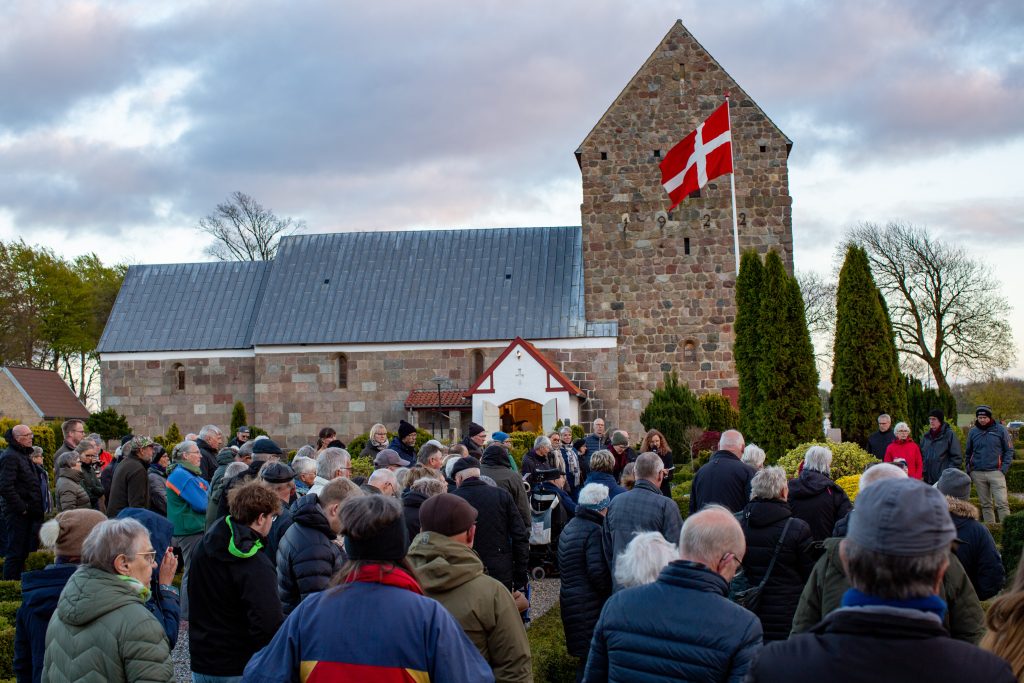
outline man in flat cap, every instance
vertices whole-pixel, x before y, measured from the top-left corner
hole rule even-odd
[[[461,497],[443,493],[427,499],[420,508],[421,532],[413,540],[407,558],[416,570],[425,594],[439,601],[454,617],[491,667],[497,681],[532,681],[531,656],[524,626],[514,599],[505,586],[495,579],[487,576],[479,556],[472,550],[476,535],[478,511]]]
[[[957,535],[945,498],[939,491],[914,479],[893,478],[879,481],[860,493],[846,538],[840,544],[840,557],[852,587],[844,594],[841,606],[808,631],[768,645],[753,668],[747,681],[819,682],[841,674],[846,680],[943,681],[983,680],[1009,683],[1016,679],[1006,661],[971,644],[952,639],[942,624],[947,606],[937,593],[950,561],[950,548]]]

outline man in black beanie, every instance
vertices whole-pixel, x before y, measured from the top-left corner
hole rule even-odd
[[[1010,467],[1014,453],[1008,432],[1002,425],[994,421],[991,409],[988,405],[979,405],[976,410],[976,423],[968,434],[966,441],[966,468],[972,479],[977,490],[985,523],[992,523],[996,521],[995,506],[1000,523],[1010,515],[1005,477]]]
[[[963,469],[963,459],[960,441],[945,420],[943,410],[935,409],[929,413],[929,420],[930,430],[923,435],[920,442],[920,446],[923,462],[923,480],[927,483],[933,485],[937,483],[946,469],[954,468],[959,470]]]
[[[415,446],[417,435],[416,427],[401,419],[397,432],[397,436],[393,438],[388,447],[398,453],[404,462],[404,466],[410,467],[416,462],[417,456],[417,452]]]
[[[467,430],[467,435],[461,443],[467,448],[469,455],[478,459],[482,458],[484,444],[487,438],[486,430],[480,425],[472,421]]]

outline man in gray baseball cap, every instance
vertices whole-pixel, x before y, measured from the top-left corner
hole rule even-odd
[[[843,595],[842,606],[805,633],[766,646],[747,680],[818,683],[842,671],[851,681],[855,671],[857,680],[1016,681],[1007,662],[971,644],[950,638],[942,623],[947,606],[938,593],[950,561],[950,550],[957,533],[942,493],[914,479],[895,478],[879,481],[858,494],[856,515],[850,522],[848,534],[839,547],[843,566],[852,587]]]

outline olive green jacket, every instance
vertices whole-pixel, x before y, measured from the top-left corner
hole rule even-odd
[[[140,583],[127,581],[118,575],[94,568],[81,567],[73,574],[62,592],[46,633],[42,681],[53,683],[125,683],[129,682],[174,683],[175,676],[167,637],[162,626],[146,607],[139,592]]]
[[[821,621],[826,615],[840,607],[843,594],[851,587],[843,571],[839,555],[840,538],[829,538],[824,541],[825,553],[817,562],[804,588],[793,622],[792,634],[802,633]],[[977,644],[985,633],[984,614],[976,593],[963,567],[952,551],[949,566],[943,579],[940,596],[947,604],[948,609],[943,624],[953,638]]]
[[[512,595],[502,583],[484,574],[483,564],[473,549],[464,544],[433,532],[421,532],[414,539],[406,557],[414,568],[426,595],[440,602],[455,619],[491,667],[497,683],[507,682],[530,683],[532,679],[531,655],[524,626]]]

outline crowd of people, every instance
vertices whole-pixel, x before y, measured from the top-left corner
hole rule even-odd
[[[980,406],[963,454],[940,413],[918,446],[886,415],[869,442],[882,456],[861,475],[855,507],[831,476],[832,453],[826,444],[808,449],[795,479],[765,462],[765,453],[736,430],[723,431],[716,451],[693,478],[686,521],[671,496],[674,457],[664,434],[650,429],[633,449],[628,432],[607,429],[599,417],[587,437],[574,439],[570,428],[538,436],[520,463],[511,455],[511,435],[471,424],[462,442],[448,446],[432,439],[416,449],[416,428],[402,421],[391,439],[385,424],[372,425],[360,455],[374,463],[370,476],[354,476],[352,455],[329,427],[290,458],[273,440],[241,427],[230,441],[217,425],[207,425],[166,451],[146,436],[127,436],[113,454],[76,419],[65,422],[52,493],[26,425],[11,428],[0,462],[0,499],[4,522],[4,579],[22,579],[23,603],[17,614],[15,670],[19,681],[175,680],[171,652],[186,624],[193,682],[332,680],[533,681],[529,642],[531,572],[538,565],[538,534],[556,508],[560,518],[543,561],[560,575],[559,600],[567,650],[577,663],[577,680],[816,680],[902,680],[918,674],[934,679],[1024,680],[1024,581],[1019,574],[1007,591],[999,549],[970,499],[972,484],[1002,519],[1006,472],[1013,453],[1009,434]],[[55,562],[42,570],[23,572],[26,556],[41,543],[54,550]],[[533,503],[539,497],[551,502],[545,518]],[[979,601],[996,597],[986,617]]]

